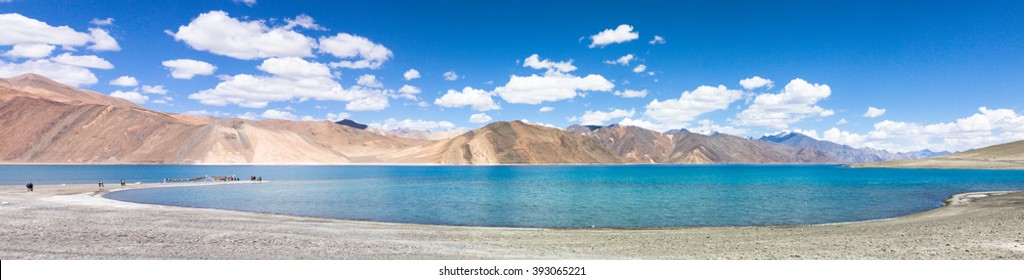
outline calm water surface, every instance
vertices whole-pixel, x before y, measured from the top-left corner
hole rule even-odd
[[[18,185],[29,179],[38,184],[67,183],[92,183],[101,178],[112,185],[123,177],[130,181],[159,182],[164,178],[179,178],[212,175],[263,176],[268,182],[257,184],[142,189],[109,193],[108,198],[134,202],[346,219],[426,224],[531,227],[607,227],[638,228],[691,226],[792,225],[852,221],[893,217],[940,207],[943,200],[956,193],[975,191],[1024,189],[1024,171],[851,169],[833,165],[797,166],[729,165],[701,166],[655,165],[614,165],[610,166],[0,166],[0,185]]]

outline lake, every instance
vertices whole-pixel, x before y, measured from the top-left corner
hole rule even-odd
[[[94,183],[101,178],[111,187],[124,178],[131,182],[158,183],[167,178],[235,175],[246,180],[251,175],[261,176],[268,182],[253,184],[136,189],[109,193],[108,198],[132,202],[344,219],[423,224],[519,227],[588,228],[635,228],[711,226],[794,225],[854,221],[894,217],[939,207],[951,195],[963,192],[1024,189],[1024,171],[879,169],[853,169],[835,165],[595,165],[573,166],[163,166],[141,165],[83,166],[36,166],[0,166],[0,185],[24,185],[29,179],[36,184],[75,183]]]

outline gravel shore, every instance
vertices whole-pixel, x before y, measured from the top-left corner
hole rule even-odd
[[[37,186],[31,194],[22,187],[0,187],[0,259],[817,259],[1024,259],[1024,192],[1001,192],[962,194],[950,199],[949,205],[933,210],[892,219],[827,225],[771,227],[711,227],[631,230],[625,229],[536,229],[436,226],[339,220],[139,204],[105,199],[93,184],[64,186]]]

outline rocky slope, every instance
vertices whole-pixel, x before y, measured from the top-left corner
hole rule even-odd
[[[948,169],[1011,169],[1024,170],[1024,140],[1007,143],[973,150],[929,158],[909,160],[885,162],[865,163],[855,165],[852,167],[897,168],[925,168]]]

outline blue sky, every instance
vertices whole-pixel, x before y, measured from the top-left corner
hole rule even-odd
[[[1024,139],[1024,4],[1017,2],[851,1],[820,3],[816,1],[675,1],[671,2],[519,1],[338,1],[299,3],[292,1],[169,1],[165,4],[142,1],[12,1],[0,4],[0,31],[20,36],[0,36],[0,76],[11,76],[30,70],[98,92],[129,98],[158,111],[203,113],[224,117],[311,119],[349,118],[390,128],[405,127],[438,130],[480,127],[482,121],[523,120],[562,127],[577,123],[596,124],[626,123],[661,130],[682,127],[706,133],[716,131],[755,137],[781,131],[801,131],[818,138],[856,146],[903,151],[922,149],[959,150]],[[217,67],[188,78],[174,76],[164,62],[182,59],[201,61]],[[739,81],[757,76],[771,81],[770,85],[746,88]],[[93,55],[114,67],[83,66],[82,57]],[[110,85],[120,76],[134,77],[138,84]],[[113,47],[90,29],[104,30],[117,45]],[[49,29],[62,26],[73,29],[66,37]],[[421,77],[406,81],[403,74],[415,68]],[[419,94],[399,91],[405,84],[419,89]],[[628,65],[608,63],[631,54]],[[444,73],[454,71],[458,78],[446,81]],[[249,31],[232,29],[244,26],[257,28]]]

